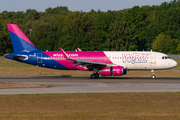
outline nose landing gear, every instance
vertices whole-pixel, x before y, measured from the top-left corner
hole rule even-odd
[[[151,70],[152,74],[151,78],[154,79],[156,78],[154,71],[155,70]]]

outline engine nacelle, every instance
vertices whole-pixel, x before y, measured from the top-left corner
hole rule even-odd
[[[127,74],[127,70],[125,69],[121,66],[112,66],[110,67],[105,67],[102,69],[101,69],[100,73],[101,75],[110,76],[114,75],[115,76],[120,76],[126,74]]]

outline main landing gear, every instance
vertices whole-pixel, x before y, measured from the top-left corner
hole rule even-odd
[[[98,68],[93,68],[93,74],[90,75],[91,80],[92,79],[96,79],[99,78],[99,72]]]
[[[151,70],[152,74],[151,78],[155,79],[156,77],[154,71],[155,70]]]
[[[91,74],[90,78],[92,79],[96,79],[99,78],[99,74],[98,73],[95,73]]]

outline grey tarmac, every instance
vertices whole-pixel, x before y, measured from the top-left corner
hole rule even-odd
[[[180,92],[180,78],[158,78],[154,79],[146,77],[101,77],[98,79],[91,79],[88,77],[81,77],[61,76],[56,76],[52,77],[0,77],[0,83],[20,83],[33,84],[37,84],[52,85],[52,87],[48,88],[28,88],[8,89],[0,89],[0,94],[33,94],[52,93],[91,93],[122,92]]]

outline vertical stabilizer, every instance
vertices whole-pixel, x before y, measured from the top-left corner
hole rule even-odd
[[[34,45],[22,31],[16,24],[7,24],[11,39],[14,51],[14,53],[27,52],[37,51],[37,50],[39,51]]]

